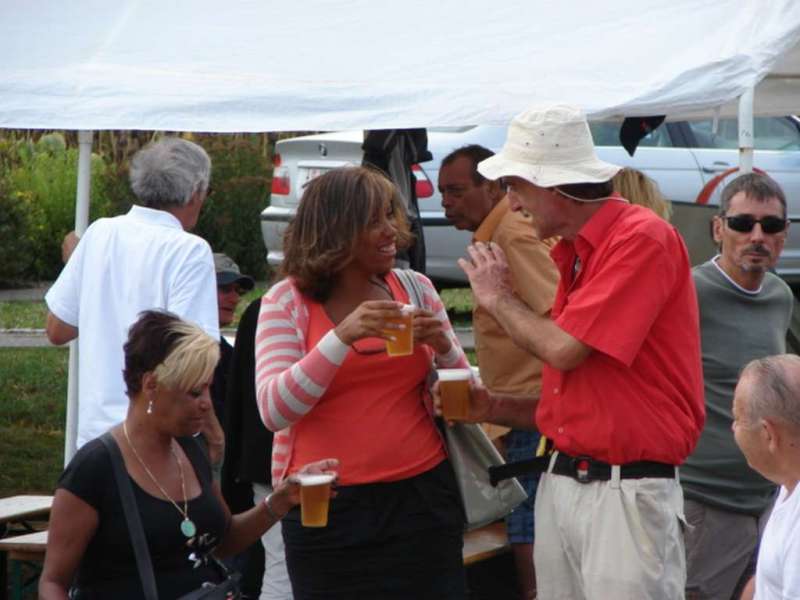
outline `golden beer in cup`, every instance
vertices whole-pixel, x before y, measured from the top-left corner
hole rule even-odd
[[[331,486],[334,476],[330,474],[298,474],[297,477],[301,487],[300,491],[301,505],[301,524],[306,527],[326,527],[328,522],[328,515]]]
[[[469,384],[472,378],[472,369],[437,369],[442,416],[448,420],[466,420],[469,414],[470,398]]]
[[[401,309],[402,317],[387,319],[387,322],[401,324],[405,325],[403,329],[388,328],[383,330],[384,333],[390,335],[396,339],[392,340],[386,340],[386,348],[388,356],[405,356],[413,354],[413,314],[416,308],[412,305],[403,305]]]

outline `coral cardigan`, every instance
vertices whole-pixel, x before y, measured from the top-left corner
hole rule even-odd
[[[309,321],[308,299],[299,292],[290,277],[271,287],[262,299],[256,336],[256,389],[259,412],[266,427],[275,433],[272,454],[272,481],[275,486],[286,476],[294,443],[293,425],[309,413],[324,394],[351,348],[340,341],[332,329],[322,337],[317,345],[306,352],[306,339]],[[431,282],[424,275],[416,274],[423,291],[423,306],[444,323],[446,333],[451,341],[451,348],[445,355],[435,355],[434,359],[437,367],[469,367],[468,362],[450,324],[444,307]],[[427,410],[432,414],[432,404],[428,394],[425,399]]]

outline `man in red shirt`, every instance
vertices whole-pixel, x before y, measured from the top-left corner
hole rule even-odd
[[[682,530],[683,500],[676,469],[695,446],[704,422],[704,413],[697,302],[686,248],[676,229],[647,209],[632,205],[612,190],[610,180],[619,168],[597,159],[586,119],[578,108],[558,106],[522,113],[513,120],[502,152],[478,164],[479,173],[490,179],[504,179],[513,209],[530,213],[538,238],[562,237],[551,253],[562,276],[550,317],[538,315],[511,293],[506,259],[497,245],[477,243],[469,247],[469,259],[459,262],[470,279],[476,301],[496,318],[516,343],[544,362],[542,391],[538,399],[491,394],[479,384],[473,387],[473,416],[477,419],[518,427],[535,421],[539,431],[553,441],[555,451],[541,480],[536,501],[534,558],[539,579],[539,598],[612,598],[651,599],[683,598],[685,565]]]

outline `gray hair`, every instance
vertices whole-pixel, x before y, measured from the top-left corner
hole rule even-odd
[[[752,376],[756,384],[750,387],[753,392],[744,407],[744,416],[751,425],[765,418],[779,419],[795,427],[800,429],[800,356],[789,354],[783,354],[754,360],[747,364],[742,372],[742,376]]]
[[[130,181],[132,190],[141,205],[149,208],[160,209],[186,205],[197,190],[206,191],[209,184],[211,168],[210,158],[203,148],[192,142],[176,137],[168,137],[150,144],[138,152],[132,160],[130,171]]]
[[[773,198],[777,198],[783,209],[783,216],[786,217],[786,197],[780,185],[767,175],[753,172],[738,176],[729,182],[721,192],[720,201],[720,215],[725,216],[730,206],[731,199],[738,193],[743,192],[746,197],[755,199],[760,202],[766,202]]]

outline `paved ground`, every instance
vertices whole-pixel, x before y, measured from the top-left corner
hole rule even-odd
[[[21,289],[0,289],[0,301],[29,301],[42,300],[46,292],[52,284],[52,282],[42,282],[33,287]]]
[[[0,329],[0,347],[46,347],[50,345],[44,334],[44,329]],[[0,290],[0,301],[35,301],[42,300],[51,283],[44,282],[34,287],[25,289],[7,290]],[[465,350],[474,350],[474,338],[471,328],[456,328],[456,334]],[[223,330],[223,334],[232,341],[235,336],[235,330]]]

